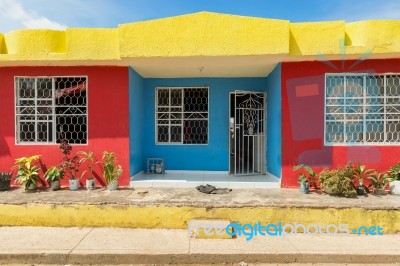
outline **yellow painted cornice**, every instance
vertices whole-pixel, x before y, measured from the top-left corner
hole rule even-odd
[[[288,54],[289,50],[289,21],[258,18],[203,12],[193,14],[142,22],[119,25],[120,39],[120,45],[121,57],[168,57],[191,56],[221,56],[283,54]]]
[[[345,24],[346,42],[348,46],[348,53],[359,54],[367,51],[373,54],[400,53],[400,20],[370,20],[368,21],[362,21]]]
[[[344,40],[345,36],[345,21],[335,21],[331,22],[317,22],[295,23],[290,24],[290,55],[301,56],[305,56],[321,54],[330,55],[336,55],[341,53],[340,49],[339,40]]]
[[[332,55],[340,55],[344,49],[338,44],[342,41],[346,50],[346,54],[359,55],[367,51],[373,54],[393,54],[400,53],[400,20],[376,20],[347,23],[343,21],[294,23],[284,20],[268,19],[204,12],[154,20],[124,24],[112,29],[86,28],[70,28],[65,31],[49,30],[17,30],[0,35],[0,59],[1,65],[14,64],[18,62],[30,62],[34,65],[45,65],[51,62],[104,62],[121,65],[125,59],[192,57],[205,56],[213,57],[230,56],[279,56],[284,61],[290,61],[304,56],[308,58],[319,54]]]

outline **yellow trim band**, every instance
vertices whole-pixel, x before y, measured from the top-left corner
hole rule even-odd
[[[0,204],[0,225],[19,226],[25,226],[100,227],[147,228],[187,229],[190,221],[194,219],[221,219],[238,222],[242,224],[247,223],[253,224],[260,221],[264,224],[283,222],[283,223],[320,224],[325,226],[329,224],[349,224],[350,229],[362,226],[382,226],[384,234],[400,232],[400,210],[369,210],[358,208],[347,208],[343,209],[327,208],[322,209],[308,208],[278,208],[266,207],[244,208],[214,208],[210,209],[197,207],[181,207],[151,206],[147,207],[112,205],[69,205],[63,206],[41,205],[14,205]]]

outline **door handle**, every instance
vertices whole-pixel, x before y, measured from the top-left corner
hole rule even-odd
[[[235,129],[234,129],[235,127],[234,118],[230,118],[229,120],[229,124],[231,139],[234,139]]]
[[[230,132],[230,154],[233,155],[234,155],[235,149],[234,150],[235,135],[235,131],[234,118],[230,118],[230,124],[229,122],[230,126],[229,128]]]
[[[234,150],[235,135],[234,128],[230,128],[230,153],[232,155],[234,155],[235,151],[234,153],[235,148]]]

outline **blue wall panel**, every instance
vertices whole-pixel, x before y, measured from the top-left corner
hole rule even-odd
[[[131,68],[129,68],[129,108],[130,130],[130,177],[138,173],[143,170],[144,159],[143,154],[143,137],[145,133],[142,129],[143,127],[143,118],[144,108],[145,108],[143,95],[144,89],[144,81],[142,77],[138,74]]]
[[[281,177],[282,159],[282,149],[281,145],[282,139],[281,116],[281,66],[279,63],[275,68],[270,74],[267,78],[267,146],[267,168],[268,172],[278,177]]]
[[[229,133],[228,129],[229,113],[229,92],[240,90],[261,91],[266,92],[267,88],[267,78],[181,78],[175,79],[144,79],[144,84],[143,131],[143,151],[142,170],[146,168],[146,163],[145,158],[154,157],[160,157],[165,159],[166,167],[167,170],[192,170],[215,171],[228,171],[229,165]],[[209,141],[208,145],[171,145],[155,144],[155,93],[156,87],[176,87],[209,86]],[[131,121],[133,134],[135,134],[137,122]],[[136,162],[134,162],[135,167],[131,167],[136,169]],[[131,114],[131,118],[136,116]]]

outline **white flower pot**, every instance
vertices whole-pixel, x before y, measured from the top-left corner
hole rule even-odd
[[[95,183],[95,179],[91,178],[90,178],[86,180],[86,189],[89,190],[94,190],[96,188]]]
[[[79,190],[79,179],[69,179],[69,188],[72,192],[73,191]]]
[[[114,180],[110,182],[107,187],[109,191],[110,190],[111,191],[119,189],[118,188],[118,180]]]
[[[400,195],[400,181],[392,181],[389,183],[390,191],[391,194]]]

